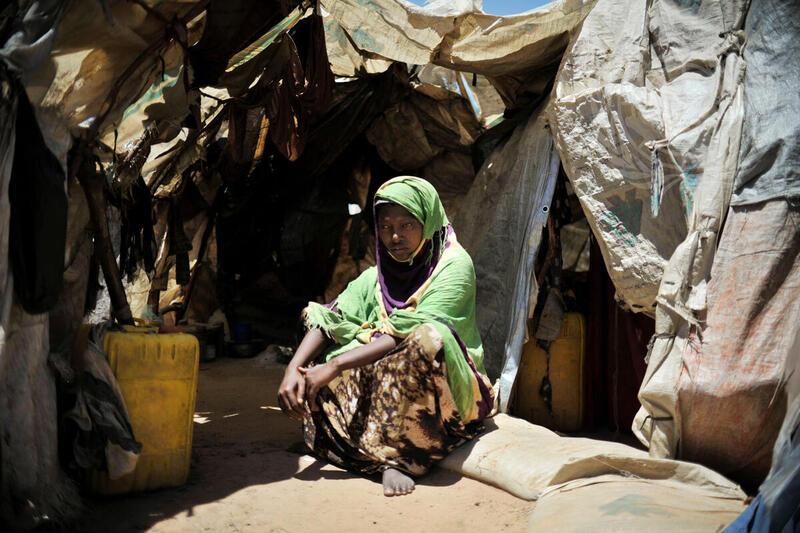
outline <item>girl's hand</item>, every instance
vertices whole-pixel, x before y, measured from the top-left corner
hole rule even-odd
[[[302,405],[306,388],[304,376],[297,367],[288,367],[278,390],[278,403],[283,412],[292,419],[302,420],[303,412]]]
[[[329,362],[324,364],[318,365],[311,367],[299,367],[298,371],[305,376],[305,394],[311,410],[319,410],[316,402],[316,398],[320,390],[329,384],[333,379],[339,375],[339,371],[333,363]]]

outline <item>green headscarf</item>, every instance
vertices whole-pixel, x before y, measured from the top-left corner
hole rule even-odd
[[[411,176],[398,176],[384,183],[375,194],[375,205],[381,200],[389,201],[403,207],[412,215],[423,224],[422,242],[430,239],[440,230],[446,227],[449,222],[437,192],[429,182],[420,178]],[[437,246],[431,246],[430,254],[436,249],[442,252],[447,238],[447,231],[442,231],[439,235],[440,241]],[[413,256],[407,263],[412,264],[417,258]],[[434,258],[430,256],[424,260],[430,261]],[[378,237],[376,233],[376,244]]]
[[[418,220],[423,223],[423,239],[430,239],[436,231],[447,225],[449,222],[437,192],[433,186],[427,181],[413,176],[398,176],[384,183],[375,194],[376,201],[382,199],[395,203],[405,208]]]

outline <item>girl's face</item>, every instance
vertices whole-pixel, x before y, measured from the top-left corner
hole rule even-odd
[[[403,262],[408,260],[421,243],[423,226],[420,222],[403,207],[392,204],[379,206],[377,213],[378,234],[381,242],[396,260]]]

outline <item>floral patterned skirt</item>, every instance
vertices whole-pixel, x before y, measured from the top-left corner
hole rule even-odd
[[[435,463],[460,444],[475,436],[483,428],[480,423],[463,424],[448,385],[442,337],[432,325],[424,324],[416,329],[385,357],[369,365],[345,371],[319,392],[317,399],[320,410],[306,412],[304,419],[304,441],[317,456],[343,468],[363,474],[371,474],[392,467],[413,475],[423,475]]]

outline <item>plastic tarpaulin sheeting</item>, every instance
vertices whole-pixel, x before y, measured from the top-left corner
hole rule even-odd
[[[428,64],[416,73],[416,77],[423,83],[437,86],[468,99],[475,113],[482,125],[486,126],[503,114],[505,107],[500,96],[485,76],[475,74],[471,75],[436,65]]]
[[[366,132],[367,140],[375,146],[382,160],[399,173],[417,173],[432,183],[436,188],[450,219],[454,219],[459,204],[474,179],[475,173],[472,163],[471,152],[472,145],[481,133],[481,127],[468,101],[459,95],[437,86],[415,82],[411,84],[415,90],[400,102],[386,109],[369,127]]]
[[[3,392],[4,401],[0,403],[0,419],[2,431],[2,477],[0,481],[0,519],[14,530],[28,530],[41,521],[49,519],[59,520],[77,513],[76,504],[80,501],[76,490],[60,469],[58,459],[56,388],[52,373],[48,365],[49,342],[47,313],[34,315],[26,314],[18,304],[13,303],[7,316],[0,347],[0,388]],[[10,291],[4,295],[3,307],[7,306],[11,297]]]
[[[569,38],[569,32],[578,25],[592,8],[594,0],[566,0],[554,3],[546,8],[523,14],[503,17],[476,12],[472,1],[447,2],[439,1],[425,7],[418,7],[408,2],[383,0],[321,0],[320,5],[324,18],[331,62],[335,73],[347,76],[362,69],[370,73],[386,68],[382,61],[390,60],[419,65],[433,64],[493,76],[529,69],[558,61]]]
[[[648,10],[648,1],[601,0],[586,20],[564,59],[556,81],[556,98],[549,112],[553,133],[567,173],[601,247],[604,259],[621,301],[634,310],[652,313],[666,264],[692,225],[716,223],[692,219],[699,183],[708,181],[714,209],[718,225],[724,215],[733,168],[722,164],[735,164],[736,131],[731,132],[741,115],[740,81],[744,69],[738,54],[741,41],[735,31],[741,14],[724,10],[721,2],[705,2],[688,9],[679,3],[655,1]]]
[[[53,43],[53,53],[24,80],[31,102],[36,107],[46,143],[60,160],[64,161],[72,140],[65,133],[79,134],[80,126],[86,127],[101,117],[106,108],[106,99],[115,83],[143,52],[165,35],[165,24],[133,2],[111,2],[106,13],[101,2],[73,2],[68,5],[60,19]],[[119,125],[125,117],[140,111],[140,107],[128,108],[138,100],[141,106],[150,105],[150,111],[158,113],[158,104],[163,104],[162,92],[172,87],[181,87],[183,53],[179,43],[165,44],[143,59],[132,75],[121,83],[100,131],[101,137]],[[168,20],[185,15],[196,6],[191,2],[159,2],[157,11]],[[123,128],[124,143],[130,140],[136,132],[136,126]]]
[[[359,50],[354,45],[340,24],[329,16],[324,16],[325,40],[332,72],[338,76],[351,77],[358,75],[382,73],[389,69],[393,62],[389,60],[379,59],[363,56]],[[322,14],[328,14],[323,9]]]
[[[800,76],[800,4],[790,0],[760,0],[751,3],[745,26],[748,41],[743,53],[746,63],[744,102],[744,119],[738,169],[731,205],[743,205],[778,198],[800,196],[800,98],[796,83]]]
[[[157,74],[151,85],[144,90],[140,97],[124,110],[116,126],[107,131],[101,140],[108,146],[115,147],[118,153],[129,152],[142,135],[146,127],[150,127],[157,131],[159,139],[170,139],[182,130],[182,123],[189,112],[189,103],[184,83],[183,51],[177,43],[162,54],[165,68],[163,74]]]
[[[56,394],[55,383],[47,363],[49,351],[48,313],[28,315],[15,300],[13,276],[8,261],[10,207],[8,194],[15,143],[16,97],[1,99],[0,108],[0,386],[4,398],[0,405],[0,443],[2,447],[0,471],[0,521],[12,529],[28,530],[47,517],[57,520],[74,514],[79,497],[74,487],[67,481],[58,465]],[[0,91],[11,95],[9,84],[0,76]]]
[[[678,454],[684,459],[703,463],[736,480],[756,487],[769,470],[772,449],[789,401],[785,386],[800,360],[800,221],[800,207],[779,199],[757,204],[730,208],[715,257],[708,289],[708,311],[702,329],[691,332],[685,349],[677,355],[681,361],[677,387],[677,421],[681,440]]]
[[[784,389],[798,355],[798,337],[800,281],[797,260],[800,249],[799,211],[792,182],[797,178],[799,161],[790,155],[798,148],[795,137],[782,138],[789,109],[800,109],[800,95],[777,84],[767,88],[764,81],[783,77],[796,70],[798,46],[797,26],[785,22],[796,19],[798,8],[791,2],[751,3],[745,26],[747,43],[742,54],[750,77],[744,77],[742,98],[736,97],[709,143],[709,155],[716,155],[719,184],[701,178],[696,190],[691,232],[671,258],[659,290],[656,334],[645,382],[639,393],[643,406],[634,422],[634,429],[654,454],[673,455],[705,463],[750,486],[762,480],[768,468],[771,449],[790,397]],[[736,206],[726,209],[734,183],[740,185]],[[723,213],[727,213],[718,249],[714,250]],[[778,199],[755,203],[760,191]],[[729,55],[724,66],[729,71],[734,63]],[[744,140],[739,152],[737,129]]]
[[[46,519],[61,520],[76,514],[79,497],[77,491],[61,472],[58,462],[56,397],[55,383],[47,363],[49,350],[48,313],[27,314],[15,299],[13,275],[9,267],[10,207],[9,190],[15,154],[18,105],[18,84],[9,79],[10,74],[25,79],[27,74],[46,58],[53,44],[56,23],[61,10],[61,2],[57,1],[24,2],[12,24],[17,24],[0,50],[0,132],[0,388],[3,400],[0,404],[0,521],[7,530],[31,530]]]
[[[533,265],[539,246],[543,227],[547,220],[560,162],[542,112],[536,110],[525,124],[519,126],[505,143],[497,148],[483,165],[462,204],[454,224],[459,240],[472,256],[477,276],[477,321],[484,345],[486,371],[493,380],[500,376],[500,410],[506,410],[526,337],[526,323],[529,313],[535,306],[539,288],[533,274]]]
[[[676,385],[690,326],[697,325],[706,311],[706,291],[718,237],[729,203],[736,167],[742,120],[744,63],[741,55],[744,2],[711,1],[700,3],[601,0],[588,16],[564,60],[556,82],[556,98],[549,112],[556,142],[566,170],[596,236],[619,299],[634,310],[656,313],[656,335],[639,398],[643,405],[634,422],[634,432],[659,458],[676,456],[678,440]]]

